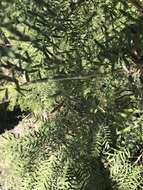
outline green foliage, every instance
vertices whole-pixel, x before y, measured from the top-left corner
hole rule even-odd
[[[108,159],[111,166],[111,176],[113,180],[117,182],[117,187],[115,187],[116,190],[116,188],[120,190],[120,189],[125,190],[132,189],[136,190],[137,189],[141,189],[143,184],[142,174],[141,173],[143,168],[138,166],[139,165],[132,165],[130,161],[130,152],[125,149],[124,149],[117,152],[116,150],[115,153],[111,155],[109,153],[109,157]],[[141,183],[137,183],[137,181],[139,182]]]
[[[142,122],[143,95],[142,92],[142,54],[143,50],[142,19],[138,6],[123,0],[119,1],[104,0],[104,1],[91,0],[87,1],[83,0],[74,1],[68,0],[44,0],[40,1],[36,0],[12,0],[12,4],[5,0],[0,3],[0,101],[9,100],[9,109],[13,109],[15,105],[19,104],[23,111],[29,110],[40,123],[39,130],[32,133],[27,136],[17,137],[9,132],[0,137],[0,152],[1,156],[0,167],[2,174],[0,174],[0,182],[6,189],[19,190],[99,190],[109,190],[113,189],[122,190],[141,190],[143,184],[142,179],[142,143],[143,139]]]
[[[81,132],[78,128],[76,134],[72,126],[71,128],[70,134],[66,133],[67,129],[69,130],[70,130],[68,126],[63,127],[65,126],[56,127],[55,121],[48,126],[48,122],[43,126],[38,133],[36,132],[31,136],[25,137],[22,139],[18,139],[13,136],[9,137],[1,137],[1,152],[4,148],[6,151],[6,154],[2,153],[2,162],[13,163],[10,168],[4,168],[4,171],[9,171],[6,176],[9,180],[9,186],[7,186],[6,179],[4,182],[5,188],[24,189],[77,189],[81,189],[85,188],[90,189],[94,187],[98,189],[104,189],[109,186],[108,175],[105,170],[103,164],[100,160],[93,157],[91,153],[90,157],[90,146],[88,138],[84,139],[83,140]],[[13,180],[17,184],[13,188]],[[8,152],[9,157],[5,157]],[[87,132],[85,129],[85,136]],[[18,178],[20,181],[16,182]],[[11,145],[11,141],[13,142]],[[16,152],[16,154],[12,153]]]

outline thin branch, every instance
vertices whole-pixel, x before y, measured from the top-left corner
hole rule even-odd
[[[137,158],[137,159],[134,163],[135,166],[143,157],[143,151]]]
[[[62,81],[77,80],[89,80],[93,78],[96,78],[97,74],[98,73],[89,75],[81,76],[75,76],[67,77],[57,76],[45,78],[31,81],[27,83],[22,84],[25,85],[35,83],[43,83],[51,81]]]

